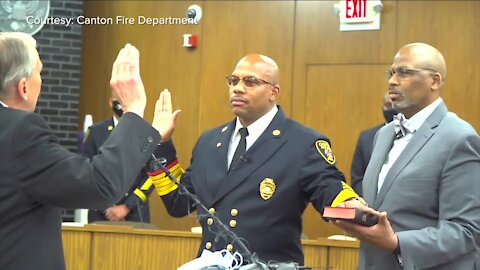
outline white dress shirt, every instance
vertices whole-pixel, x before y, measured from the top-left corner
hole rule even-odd
[[[273,108],[268,112],[253,123],[247,127],[248,132],[248,136],[246,138],[246,150],[248,150],[256,141],[266,129],[269,125],[275,116],[278,110],[277,106],[273,106]],[[228,166],[230,167],[235,151],[240,141],[241,136],[239,130],[243,127],[238,117],[237,116],[236,121],[235,129],[232,134],[229,145],[227,159],[228,157]]]
[[[410,125],[414,128],[414,131],[400,138],[395,140],[392,148],[389,153],[387,158],[379,174],[378,181],[378,186],[377,193],[379,192],[385,180],[385,178],[391,168],[399,156],[408,144],[412,138],[414,134],[422,125],[425,121],[443,100],[439,96],[439,98],[417,113],[407,120]]]
[[[118,124],[119,120],[114,116],[112,117],[113,121],[113,125],[115,128]]]

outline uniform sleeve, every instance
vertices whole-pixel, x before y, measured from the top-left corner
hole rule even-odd
[[[355,198],[359,197],[350,186],[345,183],[345,176],[335,167],[336,159],[330,146],[329,140],[325,138],[314,141],[307,149],[305,159],[301,169],[302,188],[309,200],[320,213],[323,213],[323,206],[335,206],[349,199]]]
[[[178,161],[176,155],[176,150],[172,141],[172,140],[159,144],[158,151],[157,160],[150,163],[149,174],[148,172],[149,178],[153,183],[159,196],[161,197],[169,214],[174,217],[182,217],[192,213],[196,210],[195,205],[188,195],[181,191],[182,187],[180,187],[171,180],[167,173],[171,173],[171,176],[176,178],[184,187],[192,193],[195,194],[190,177],[190,169],[184,170]],[[167,171],[164,170],[157,164],[162,161],[167,170]],[[191,164],[193,163],[195,147],[192,156]]]
[[[104,144],[101,153],[93,157],[91,163],[87,158],[70,152],[58,144],[57,140],[40,116],[33,114],[28,114],[20,120],[15,131],[13,146],[14,152],[13,170],[23,191],[35,201],[54,206],[68,208],[105,208],[118,201],[133,183],[136,176],[153,152],[160,139],[158,132],[136,114],[128,113],[120,121],[118,126]]]
[[[152,160],[152,157],[147,163],[140,173],[138,177],[140,180],[136,182],[139,183],[134,191],[130,195],[126,200],[126,204],[129,209],[136,207],[138,201],[138,205],[142,205],[146,203],[151,193],[155,190],[155,186],[150,178],[148,174],[149,165]],[[159,144],[159,146],[157,146],[153,155],[156,157],[161,157],[162,153],[162,149]]]
[[[133,209],[139,205],[144,205],[148,200],[148,198],[152,191],[155,189],[152,181],[149,177],[146,172],[146,171],[145,167],[138,176],[139,180],[140,181],[137,181],[138,184],[134,190],[128,197],[125,202],[125,204],[129,209]]]

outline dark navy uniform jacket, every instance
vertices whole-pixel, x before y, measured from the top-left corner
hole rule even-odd
[[[345,176],[335,167],[335,159],[331,151],[328,140],[325,136],[286,117],[280,108],[275,117],[265,131],[247,151],[241,164],[235,168],[228,170],[227,157],[229,142],[235,127],[235,121],[231,122],[208,131],[201,135],[194,148],[190,167],[185,171],[179,169],[175,155],[175,149],[171,141],[160,145],[162,156],[167,158],[169,168],[173,175],[181,178],[181,183],[185,184],[191,192],[195,193],[211,212],[216,214],[229,228],[245,241],[247,247],[264,261],[274,260],[282,262],[293,261],[303,264],[304,258],[301,244],[302,214],[310,201],[319,212],[323,212],[323,207],[331,205],[339,196],[342,201],[357,196],[350,187],[342,182]],[[229,238],[218,234],[218,224],[211,220],[208,212],[197,207],[192,200],[183,195],[176,186],[169,185],[164,173],[158,171],[150,176],[163,200],[170,215],[180,217],[187,215],[197,209],[198,218],[203,228],[202,244],[200,250],[206,248],[213,251],[225,249],[239,252],[245,255],[238,243]]]
[[[150,214],[148,200],[149,194],[153,191],[154,187],[150,180],[148,181],[147,169],[144,167],[136,177],[134,184],[130,188],[124,195],[122,199],[116,203],[117,205],[121,204],[125,204],[130,210],[129,214],[126,216],[125,220],[130,221],[142,221],[148,223],[150,222]],[[99,149],[110,135],[114,127],[113,117],[102,122],[95,124],[90,127],[83,146],[83,154],[91,160],[93,156],[98,154],[100,150]],[[89,222],[92,222],[100,220],[107,220],[103,213],[105,209],[90,209],[88,216]]]

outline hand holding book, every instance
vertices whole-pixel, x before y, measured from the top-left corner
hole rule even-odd
[[[334,225],[361,241],[365,241],[382,249],[393,252],[399,247],[399,240],[388,219],[388,214],[384,211],[380,212],[368,207],[363,207],[360,205],[350,204],[348,201],[338,205],[336,205],[341,207],[333,207],[333,213],[329,213],[328,207],[325,207],[324,218],[331,220]],[[352,219],[352,212],[356,215]],[[364,219],[363,214],[367,214]],[[346,212],[351,212],[347,214]]]
[[[328,220],[335,220],[339,219],[351,222],[365,226],[372,226],[378,223],[378,217],[372,214],[365,212],[361,209],[350,207],[324,207],[323,217]]]

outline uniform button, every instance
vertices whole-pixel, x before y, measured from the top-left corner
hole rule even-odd
[[[237,216],[238,214],[238,210],[236,209],[232,209],[231,212],[231,216]]]
[[[228,251],[232,251],[233,249],[233,245],[232,244],[228,244],[226,247],[226,248]]]
[[[207,248],[205,249],[210,249],[212,247],[212,243],[210,242],[206,242],[205,247]]]
[[[125,196],[128,196],[129,194],[130,193],[125,193]]]
[[[211,208],[208,210],[210,214],[214,214],[215,212],[215,208],[211,207],[213,208]]]
[[[207,220],[207,224],[210,225],[212,225],[214,222],[213,218],[208,218]]]
[[[237,223],[236,220],[230,220],[230,224],[229,222],[230,226],[231,227],[233,228],[236,227]]]
[[[150,135],[147,139],[148,142],[151,143],[153,142],[153,139]]]

